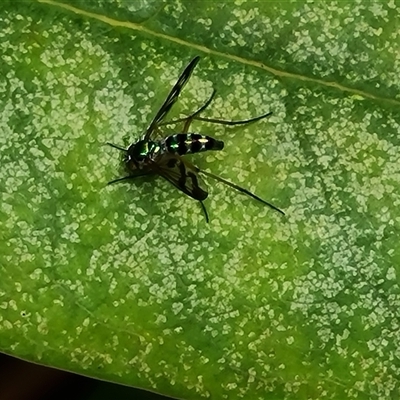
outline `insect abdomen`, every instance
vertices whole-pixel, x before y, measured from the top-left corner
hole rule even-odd
[[[170,136],[165,139],[165,146],[167,151],[171,153],[176,154],[182,155],[206,151],[211,150],[222,150],[224,146],[223,141],[220,141],[208,136],[192,133],[187,134],[178,134]]]

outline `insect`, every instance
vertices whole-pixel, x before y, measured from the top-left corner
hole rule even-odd
[[[224,142],[205,135],[188,132],[193,119],[211,123],[234,126],[248,124],[266,118],[273,113],[270,112],[251,119],[236,121],[232,121],[201,117],[200,115],[211,103],[216,93],[215,89],[209,98],[197,111],[186,117],[165,122],[164,119],[177,100],[182,90],[189,79],[200,58],[198,55],[187,66],[172,89],[161,107],[145,132],[142,139],[130,145],[127,149],[111,143],[106,144],[125,153],[124,162],[128,175],[111,181],[108,184],[131,180],[141,176],[150,175],[160,175],[185,194],[200,202],[207,222],[210,222],[207,211],[203,201],[209,196],[200,174],[205,175],[229,186],[234,189],[247,195],[279,212],[284,215],[283,211],[249,191],[219,176],[201,169],[182,157],[186,154],[196,153],[211,150],[223,150]],[[173,125],[179,123],[184,123],[182,131],[162,139],[153,139],[160,132],[160,127],[166,125]]]

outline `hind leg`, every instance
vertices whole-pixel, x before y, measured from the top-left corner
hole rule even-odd
[[[209,217],[205,206],[203,202],[199,200],[200,203],[203,211],[205,215],[206,221],[208,224],[209,222]]]
[[[190,115],[189,116],[173,120],[164,122],[158,124],[158,126],[168,125],[172,125],[184,122],[183,130],[179,133],[187,133],[191,124],[194,119],[198,119],[197,116],[207,108],[211,103],[216,94],[216,90],[214,89],[209,99],[196,111]]]
[[[197,120],[217,124],[230,126],[243,125],[255,122],[268,117],[273,113],[269,112],[253,118],[249,119],[236,121],[211,118],[201,117],[200,114],[209,106],[213,99],[217,91],[214,89],[212,94],[208,100],[198,110],[187,117],[177,119],[159,124],[159,126],[162,125],[177,124],[184,121],[184,126],[181,133],[187,133],[191,124],[193,120]]]

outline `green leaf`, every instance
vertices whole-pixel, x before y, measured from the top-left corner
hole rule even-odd
[[[400,387],[400,298],[399,277],[400,101],[399,2],[307,2],[99,1],[40,1],[0,2],[0,162],[0,350],[36,362],[187,399],[289,399],[396,398]],[[109,141],[126,147],[140,137],[184,67],[196,55],[203,57],[170,117],[189,113],[204,103],[215,86],[219,94],[205,116],[238,120],[273,111],[273,117],[248,126],[232,128],[195,122],[192,129],[225,141],[225,151],[192,156],[193,162],[251,190],[286,211],[286,217],[216,182],[208,181],[210,224],[206,224],[198,204],[161,179],[140,179],[130,184],[106,186],[107,181],[122,175],[120,153],[104,144]]]

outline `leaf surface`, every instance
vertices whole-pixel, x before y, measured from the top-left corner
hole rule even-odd
[[[0,166],[0,350],[29,360],[186,399],[285,399],[394,398],[399,389],[399,273],[400,104],[399,3],[340,2],[320,3],[274,2],[84,1],[58,2],[44,1],[2,2],[0,6]],[[207,181],[210,195],[206,203],[212,222],[207,225],[198,204],[161,179],[140,179],[130,184],[106,186],[106,182],[122,175],[120,152],[104,145],[109,141],[125,147],[139,139],[184,67],[196,55],[203,57],[170,117],[187,114],[200,106],[216,87],[218,96],[203,116],[238,120],[273,111],[272,117],[249,126],[232,128],[195,121],[192,129],[225,141],[224,151],[191,156],[194,163],[247,188],[286,211],[286,218],[217,182]]]

